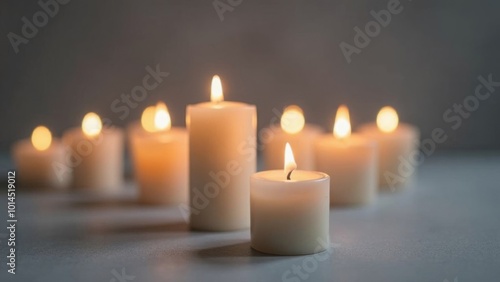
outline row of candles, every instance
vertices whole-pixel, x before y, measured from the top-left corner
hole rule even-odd
[[[151,204],[176,204],[190,213],[190,228],[199,230],[224,231],[251,228],[252,247],[262,252],[287,255],[306,254],[322,251],[326,246],[318,247],[317,241],[329,242],[329,205],[363,205],[374,200],[378,187],[388,187],[386,172],[396,172],[401,158],[408,157],[418,146],[418,130],[411,125],[399,123],[396,111],[390,107],[384,107],[378,114],[376,123],[362,126],[359,133],[352,133],[347,106],[340,106],[336,115],[332,133],[323,134],[319,126],[306,124],[302,110],[297,106],[287,107],[283,113],[280,126],[270,127],[273,137],[262,141],[266,171],[256,172],[256,106],[248,104],[224,101],[221,81],[217,75],[213,77],[211,91],[211,101],[187,106],[186,128],[172,127],[166,104],[161,102],[145,109],[140,120],[129,125],[127,132],[141,202]],[[83,119],[81,127],[68,130],[61,140],[53,139],[49,130],[43,126],[35,128],[30,140],[21,140],[13,146],[13,156],[18,172],[20,182],[27,186],[63,187],[71,182],[73,187],[102,192],[114,192],[121,188],[123,172],[124,131],[116,127],[104,126],[97,113],[89,113]],[[398,186],[404,186],[408,176],[399,175]]]

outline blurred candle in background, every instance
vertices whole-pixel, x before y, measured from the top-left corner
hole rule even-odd
[[[145,109],[142,115],[141,122],[137,122],[130,125],[128,129],[128,134],[134,170],[134,175],[139,187],[139,201],[148,204],[169,204],[188,203],[188,137],[186,128],[175,127],[171,127],[171,119],[166,105],[159,101],[156,106],[151,106]]]
[[[284,155],[283,148],[288,141],[294,149],[295,158],[304,170],[314,170],[314,153],[313,146],[315,138],[322,133],[322,129],[318,126],[309,124],[305,124],[305,119],[302,109],[297,106],[294,105],[286,107],[280,119],[280,127],[276,126],[269,127],[272,136],[266,137],[266,140],[261,139],[263,150],[264,163],[267,170],[281,168]]]
[[[217,75],[212,78],[211,97],[211,102],[202,103],[188,106],[187,111],[186,121],[189,132],[189,149],[190,225],[192,229],[219,231],[249,228],[250,222],[249,179],[256,169],[256,109],[254,105],[224,101],[221,80]]]
[[[91,112],[85,115],[83,119],[81,128],[73,128],[65,132],[63,138],[63,142],[71,148],[71,155],[73,171],[73,185],[75,188],[106,193],[118,191],[123,183],[123,165],[124,135],[122,130],[117,128],[111,127],[103,128],[100,117],[96,114]]]
[[[280,255],[304,255],[323,251],[329,246],[329,197],[330,193],[329,184],[330,177],[326,173],[312,171],[298,170],[291,147],[286,142],[284,155],[285,163],[285,169],[258,172],[251,176],[251,247],[265,253]]]
[[[381,109],[377,116],[376,124],[366,124],[360,127],[360,132],[366,137],[376,141],[379,147],[379,184],[382,189],[395,189],[404,187],[412,178],[416,168],[412,163],[411,157],[413,153],[417,152],[419,141],[419,132],[417,128],[408,124],[399,123],[399,118],[397,112],[392,107],[386,106]]]
[[[31,140],[25,139],[17,142],[13,145],[12,152],[13,159],[17,170],[17,176],[22,189],[27,188],[41,189],[45,190],[50,189],[58,189],[65,188],[69,183],[71,176],[69,173],[60,173],[56,166],[64,162],[65,155],[67,151],[64,145],[57,139],[52,138],[52,134],[48,128],[44,126],[37,126],[32,133]]]
[[[338,108],[333,129],[333,134],[327,134],[318,138],[315,143],[316,161],[316,165],[317,169],[326,173],[331,176],[330,185],[330,201],[332,205],[357,205],[366,204],[372,201],[375,197],[377,190],[377,147],[375,142],[356,134],[351,134],[351,128],[349,112],[347,107],[343,105]]]

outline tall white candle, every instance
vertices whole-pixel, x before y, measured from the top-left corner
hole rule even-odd
[[[187,109],[187,122],[189,134],[190,214],[190,225],[192,229],[219,231],[248,228],[250,224],[249,199],[249,179],[256,169],[256,106],[242,103],[223,101],[223,95],[221,82],[219,76],[214,76],[212,83],[211,102],[189,105]]]
[[[408,124],[400,123],[397,113],[392,107],[384,107],[379,112],[376,124],[368,124],[361,126],[360,133],[369,138],[376,141],[379,147],[379,154],[378,158],[379,162],[379,185],[382,190],[393,189],[400,189],[406,186],[413,178],[416,167],[411,164],[410,157],[417,151],[419,142],[419,132],[417,128]]]
[[[274,170],[255,173],[251,178],[251,247],[265,253],[280,255],[304,255],[324,251],[326,248],[325,244],[321,244],[317,242],[329,242],[329,176],[325,173],[310,171],[297,170],[288,142],[285,157],[285,170]]]
[[[313,146],[315,138],[321,134],[322,130],[319,126],[309,124],[305,124],[305,120],[302,109],[297,106],[293,105],[286,108],[281,116],[280,127],[274,126],[269,128],[272,133],[268,140],[261,140],[263,147],[263,153],[265,168],[268,170],[281,168],[284,155],[282,149],[288,141],[294,149],[295,159],[301,164],[301,168],[305,170],[314,170],[314,151]]]
[[[148,204],[174,204],[183,203],[187,204],[188,194],[188,135],[186,129],[177,127],[172,128],[169,114],[166,105],[160,102],[156,106],[152,106],[145,109],[142,116],[141,123],[137,122],[129,126],[128,132],[129,136],[131,153],[133,160],[134,174],[139,186],[139,198],[140,202]]]
[[[123,131],[117,128],[111,127],[103,129],[100,117],[94,113],[88,113],[83,119],[81,128],[74,128],[67,131],[63,137],[63,142],[71,147],[72,157],[75,161],[73,169],[73,186],[78,189],[83,189],[87,191],[94,191],[102,193],[112,193],[118,191],[121,187],[123,180],[123,161],[124,139]]]
[[[323,171],[331,176],[330,189],[330,201],[332,205],[355,205],[366,204],[372,201],[375,197],[377,190],[377,147],[375,142],[356,134],[351,134],[351,129],[348,109],[344,106],[339,106],[335,120],[333,134],[324,135],[316,140],[316,166],[318,170]]]
[[[71,174],[67,173],[59,173],[55,166],[59,163],[63,163],[67,149],[58,139],[53,139],[50,130],[44,126],[39,126],[34,129],[30,140],[26,139],[17,142],[13,145],[12,152],[13,159],[16,166],[19,183],[25,188],[32,188],[37,190],[41,189],[46,190],[67,188],[66,187],[71,179]]]

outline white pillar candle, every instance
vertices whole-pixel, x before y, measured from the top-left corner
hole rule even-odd
[[[329,242],[329,176],[324,173],[311,171],[297,170],[289,144],[286,144],[285,163],[285,170],[272,170],[255,173],[251,178],[251,247],[261,252],[279,255],[304,255],[324,251],[328,244],[321,244],[317,242]]]
[[[330,203],[333,205],[357,205],[366,204],[372,201],[375,197],[377,189],[377,147],[375,142],[356,134],[351,134],[351,129],[348,109],[344,106],[340,106],[336,116],[333,130],[333,134],[324,135],[316,140],[315,148],[316,154],[316,166],[318,170],[323,171],[331,176],[330,187]]]
[[[21,185],[26,188],[47,189],[58,189],[65,188],[69,183],[71,174],[59,174],[54,166],[58,163],[63,163],[65,155],[67,152],[66,148],[59,140],[53,139],[50,130],[44,126],[39,126],[34,129],[30,140],[26,139],[17,142],[13,145],[12,152],[13,159],[17,170],[17,176]]]
[[[266,170],[277,169],[282,167],[283,156],[284,157],[282,149],[288,141],[294,149],[295,158],[304,170],[314,170],[314,153],[313,146],[315,138],[322,133],[321,127],[309,124],[305,124],[305,120],[302,109],[294,105],[286,108],[283,113],[280,122],[280,127],[274,126],[269,128],[272,135],[262,140],[264,162]]]
[[[399,123],[399,119],[395,110],[390,107],[383,107],[380,111],[377,117],[377,124],[365,124],[360,128],[360,132],[365,136],[374,140],[378,143],[379,149],[379,184],[381,189],[396,189],[404,187],[412,178],[416,168],[411,164],[410,157],[417,150],[419,142],[419,132],[417,128],[408,124]]]
[[[67,131],[63,137],[63,142],[71,148],[71,155],[73,171],[73,185],[75,188],[104,193],[109,193],[118,191],[122,184],[123,180],[123,163],[124,135],[122,130],[113,127],[103,128],[101,120],[97,114],[93,113],[88,113],[83,119],[81,128],[74,128]]]
[[[248,228],[250,224],[249,197],[249,179],[256,169],[256,106],[242,103],[223,101],[222,85],[218,76],[214,76],[212,83],[212,102],[189,105],[187,109],[187,123],[189,132],[190,202],[190,225],[192,229],[219,231]]]
[[[137,122],[129,126],[128,132],[130,143],[130,148],[133,161],[134,174],[139,187],[139,201],[146,204],[177,204],[182,203],[187,204],[188,192],[188,137],[186,129],[177,127],[172,128],[169,114],[166,105],[160,102],[156,106],[152,106],[145,109],[142,116],[141,123]]]

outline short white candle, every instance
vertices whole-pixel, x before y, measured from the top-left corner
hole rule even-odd
[[[88,113],[83,119],[81,128],[74,128],[67,131],[63,137],[63,142],[71,148],[73,164],[73,187],[90,191],[94,191],[102,193],[109,193],[118,191],[123,182],[123,161],[124,139],[123,131],[117,128],[111,127],[103,129],[100,117],[94,113]]]
[[[417,128],[408,124],[399,123],[399,119],[396,111],[391,107],[384,107],[379,111],[376,124],[369,124],[363,125],[360,129],[360,133],[367,137],[376,141],[379,147],[379,185],[382,190],[391,189],[399,189],[405,187],[413,177],[416,168],[411,164],[410,157],[417,150],[419,142],[419,132]]]
[[[356,134],[351,134],[351,129],[348,109],[344,106],[340,106],[337,113],[332,134],[325,135],[317,139],[315,144],[316,154],[316,166],[318,170],[323,171],[331,176],[330,189],[330,201],[332,205],[360,205],[369,203],[374,199],[377,191],[377,147],[375,142]]]
[[[160,102],[155,106],[152,106],[145,109],[142,115],[141,122],[136,122],[129,126],[128,133],[135,177],[139,187],[139,201],[146,204],[169,204],[188,203],[188,137],[186,128],[175,127],[171,128],[171,122],[167,107],[164,103]]]
[[[285,170],[274,170],[255,173],[251,178],[251,247],[261,252],[279,255],[304,255],[324,251],[326,248],[325,244],[321,244],[317,242],[329,242],[329,176],[325,173],[310,171],[297,170],[288,142],[285,157]]]
[[[211,102],[189,105],[187,109],[187,124],[189,133],[190,201],[190,225],[192,229],[218,231],[232,230],[249,228],[250,224],[249,193],[249,179],[256,169],[256,109],[254,105],[223,101],[223,95],[221,82],[219,76],[213,76]]]
[[[59,174],[55,166],[59,163],[63,163],[65,155],[67,152],[66,148],[58,139],[53,139],[50,130],[44,126],[39,126],[34,129],[30,140],[26,139],[17,142],[13,145],[12,152],[13,159],[17,170],[17,175],[20,185],[27,188],[46,189],[58,189],[65,188],[69,183],[71,174],[65,173]]]
[[[264,162],[266,170],[277,169],[281,168],[284,155],[282,149],[288,141],[294,149],[295,160],[301,164],[301,168],[305,170],[314,170],[314,153],[313,146],[315,138],[322,133],[322,129],[318,126],[309,124],[305,124],[305,120],[302,109],[297,106],[293,105],[285,108],[280,121],[280,127],[276,126],[269,127],[270,134],[266,138],[261,140],[263,151]]]

